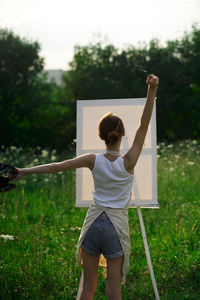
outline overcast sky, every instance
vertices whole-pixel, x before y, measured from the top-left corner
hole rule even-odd
[[[0,0],[0,26],[9,28],[22,37],[26,37],[30,40],[39,42],[41,46],[41,54],[45,59],[45,69],[68,69],[68,64],[72,59],[75,44],[86,45],[90,42],[94,42],[99,41],[98,35],[101,35],[101,40],[107,38],[108,42],[112,43],[118,48],[125,48],[127,44],[136,45],[141,42],[148,42],[153,38],[157,38],[164,42],[167,40],[172,40],[183,36],[184,31],[190,31],[193,23],[200,24],[200,0],[119,0],[55,0]]]

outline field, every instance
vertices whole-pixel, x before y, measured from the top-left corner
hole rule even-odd
[[[27,176],[16,182],[17,187],[12,192],[0,194],[0,299],[46,299],[75,299],[81,273],[81,269],[75,261],[76,245],[87,209],[75,207],[75,171],[68,171],[57,175]],[[200,299],[200,190],[199,186],[200,178],[200,144],[196,141],[186,141],[168,145],[162,143],[158,145],[158,199],[161,209],[142,209],[152,262],[159,292],[161,299],[196,299]],[[148,268],[136,209],[129,209],[130,220],[131,246],[130,269],[127,278],[127,286],[122,289],[122,296],[123,300],[144,299],[155,299]],[[30,151],[26,156],[22,150],[11,146],[11,149],[0,153],[0,162],[5,162],[13,164],[18,167],[30,166],[68,158],[68,155],[57,156],[56,151],[48,152],[44,150]],[[105,299],[106,281],[103,277],[103,270],[99,268],[99,278],[97,290],[94,299],[98,300]]]

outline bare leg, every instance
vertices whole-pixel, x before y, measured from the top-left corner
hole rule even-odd
[[[107,259],[107,294],[108,300],[121,300],[121,290],[122,272],[122,268],[124,257],[125,256],[120,256],[122,257]]]
[[[98,270],[99,256],[89,254],[84,251],[82,251],[83,257],[83,288],[80,300],[92,300],[95,292],[96,291],[97,281]]]

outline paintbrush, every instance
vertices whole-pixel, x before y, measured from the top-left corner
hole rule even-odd
[[[146,74],[148,77],[152,77],[152,74],[150,74],[146,71],[148,70],[143,69],[142,67],[138,67],[137,70],[141,72],[146,73]]]

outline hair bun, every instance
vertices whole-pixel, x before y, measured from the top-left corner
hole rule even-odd
[[[121,134],[119,134],[119,132],[115,130],[114,130],[110,132],[109,131],[107,138],[108,143],[110,144],[114,144],[118,141],[121,136]]]

